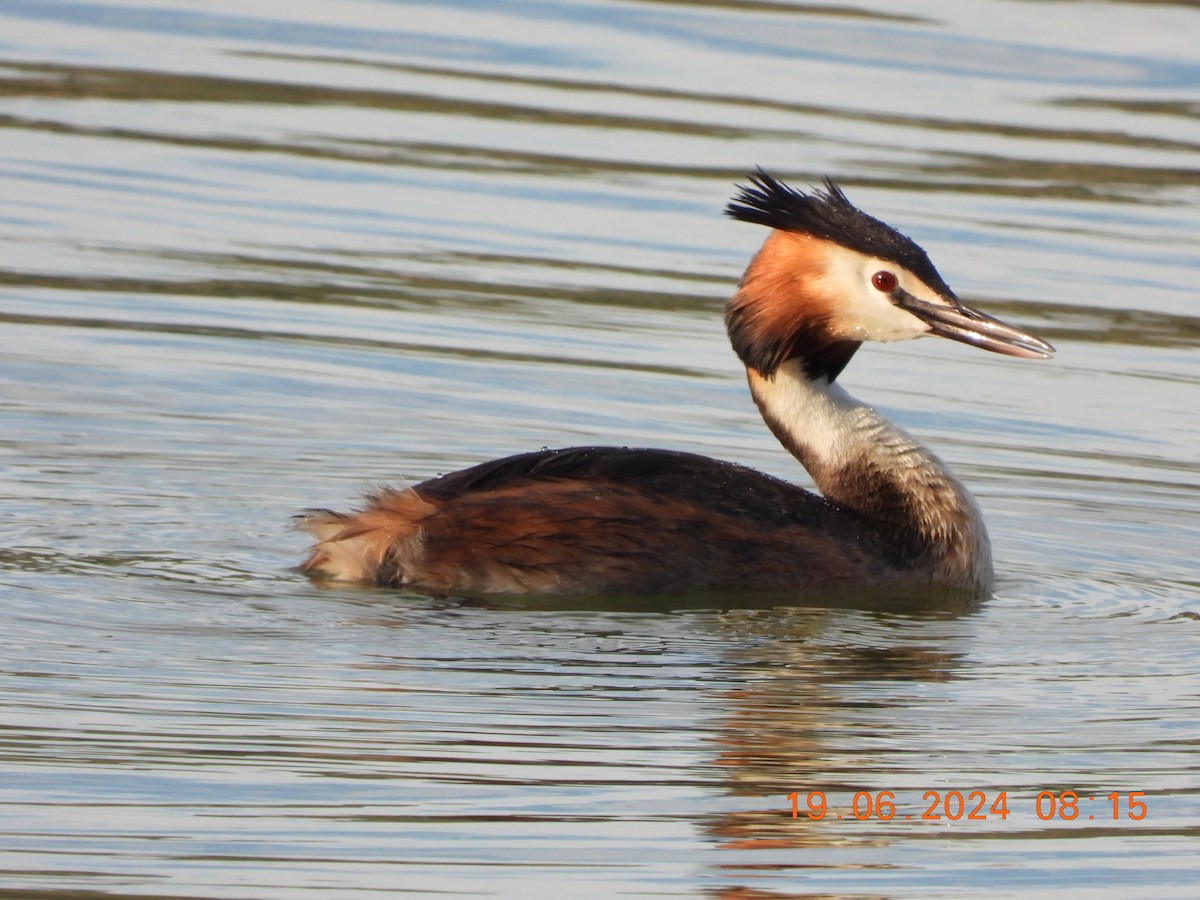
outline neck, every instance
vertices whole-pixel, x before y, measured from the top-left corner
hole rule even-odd
[[[827,499],[862,516],[871,523],[894,554],[894,565],[935,583],[970,589],[985,589],[992,579],[990,546],[980,512],[969,492],[934,454],[871,407],[861,403],[823,376],[810,377],[801,358],[794,358],[780,365],[770,377],[749,368],[750,389],[765,421],[779,440],[799,459]]]

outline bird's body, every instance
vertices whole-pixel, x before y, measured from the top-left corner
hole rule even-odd
[[[853,586],[946,587],[981,592],[992,582],[991,547],[974,499],[941,461],[901,429],[845,392],[834,380],[863,340],[896,340],[936,333],[1011,355],[1041,357],[1053,352],[1049,345],[960,304],[915,243],[859,211],[830,182],[825,193],[805,195],[760,173],[729,209],[733,216],[775,228],[750,266],[725,315],[731,342],[747,368],[752,395],[769,427],[811,474],[821,495],[739,465],[674,451],[599,447],[539,451],[489,462],[405,488],[379,490],[358,513],[310,512],[302,523],[319,540],[302,569],[320,577],[449,593],[663,593],[712,588],[784,591]]]

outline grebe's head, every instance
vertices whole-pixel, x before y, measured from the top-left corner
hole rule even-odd
[[[894,341],[932,335],[950,338],[1006,355],[1031,358],[1047,358],[1055,351],[1051,345],[962,303],[939,274],[924,251],[912,240],[855,207],[832,181],[825,179],[825,189],[807,193],[792,189],[759,169],[726,208],[727,215],[774,229],[750,265],[725,315],[734,349],[747,366],[768,377],[786,360],[800,358],[809,377],[835,379],[863,340]]]

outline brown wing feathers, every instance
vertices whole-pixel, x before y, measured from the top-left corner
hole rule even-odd
[[[859,555],[855,548],[870,532],[820,497],[788,483],[738,465],[673,451],[589,447],[529,453],[489,462],[429,480],[407,490],[386,489],[371,496],[362,512],[345,515],[322,511],[310,512],[301,525],[321,540],[303,569],[310,573],[390,585],[413,585],[435,590],[573,592],[613,590],[668,591],[699,584],[734,585],[749,564],[779,571],[780,587],[789,586],[799,565],[813,578],[827,580]],[[811,532],[811,553],[796,554],[796,531]]]

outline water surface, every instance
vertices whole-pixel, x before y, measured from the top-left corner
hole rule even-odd
[[[700,2],[325,3],[0,2],[0,498],[0,894],[9,896],[354,897],[404,891],[479,896],[958,896],[968,885],[986,895],[1183,896],[1194,889],[1200,813],[1200,565],[1198,250],[1200,11],[1185,3],[913,0],[842,5]],[[411,481],[511,452],[576,444],[649,445],[706,453],[806,480],[761,424],[721,329],[720,309],[763,233],[719,215],[736,182],[757,164],[802,185],[832,174],[857,203],[919,240],[961,296],[1056,343],[1053,362],[1012,361],[936,340],[864,349],[841,380],[926,440],[970,483],[989,519],[999,574],[995,593],[978,604],[770,604],[750,595],[715,603],[470,603],[392,591],[314,587],[292,570],[305,548],[288,519],[307,505],[344,507],[373,483]],[[929,792],[985,795],[987,818],[924,820]],[[895,816],[855,818],[852,799],[884,792],[894,793]],[[826,795],[825,819],[792,818],[788,793]],[[1079,793],[1076,818],[1061,817],[1063,791]]]

